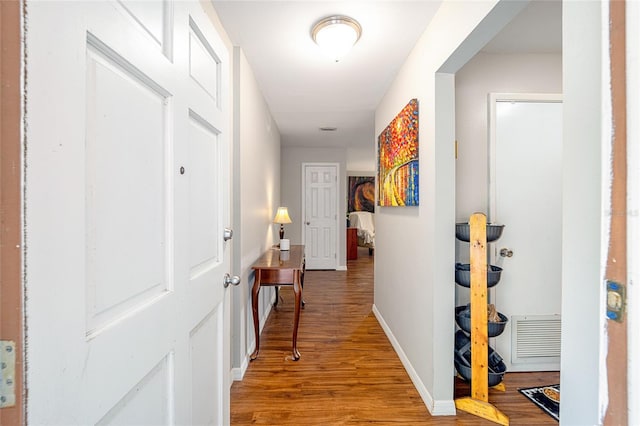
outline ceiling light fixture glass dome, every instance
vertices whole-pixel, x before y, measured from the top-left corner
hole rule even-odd
[[[344,57],[359,39],[362,31],[360,24],[355,20],[349,17],[336,15],[325,18],[316,23],[312,29],[311,34],[313,39],[319,47],[337,62]]]

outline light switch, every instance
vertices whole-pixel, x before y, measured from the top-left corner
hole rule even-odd
[[[607,281],[607,317],[612,320],[619,322],[623,322],[626,302],[626,295],[625,286],[622,285],[613,281]]]

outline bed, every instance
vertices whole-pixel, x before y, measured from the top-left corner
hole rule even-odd
[[[374,217],[373,213],[361,211],[350,212],[349,217],[350,227],[357,228],[358,246],[369,248],[369,254],[372,254],[375,247],[375,232]]]

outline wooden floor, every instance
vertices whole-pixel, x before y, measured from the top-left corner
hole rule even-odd
[[[231,391],[231,425],[263,424],[268,425],[336,425],[366,423],[401,425],[491,425],[494,424],[459,410],[457,416],[431,417],[428,411],[371,310],[373,301],[373,257],[368,256],[367,249],[360,249],[358,260],[348,261],[348,271],[308,271],[305,277],[304,297],[306,305],[301,314],[298,343],[301,359],[297,362],[291,361],[291,340],[293,309],[293,294],[288,286],[280,292],[283,300],[271,314],[262,334],[259,358],[251,363],[242,381],[233,383]],[[511,425],[557,425],[553,419],[518,393],[517,388],[559,383],[559,372],[546,373],[507,373],[504,381],[508,392],[490,391],[490,402],[511,418]],[[455,378],[456,397],[469,395],[469,385]]]

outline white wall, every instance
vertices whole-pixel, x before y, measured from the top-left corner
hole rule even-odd
[[[291,244],[301,244],[303,240],[303,218],[301,217],[302,205],[302,163],[330,162],[339,164],[338,199],[338,210],[345,218],[347,209],[346,200],[347,177],[346,168],[346,148],[311,148],[286,146],[281,150],[281,189],[282,205],[288,207],[290,216],[293,223],[285,226],[285,236],[291,240]],[[338,269],[346,269],[346,220],[338,220]]]
[[[377,136],[408,101],[417,97],[419,101],[420,206],[408,208],[376,208],[375,312],[402,360],[430,412],[434,414],[456,414],[453,402],[453,371],[454,299],[453,270],[455,250],[455,166],[453,141],[455,137],[454,73],[465,63],[527,4],[522,2],[465,2],[445,1],[410,55],[377,109],[375,119]]]
[[[406,62],[376,111],[376,135],[380,132],[410,98],[418,97],[420,104],[420,208],[377,208],[377,252],[375,268],[375,311],[430,411],[437,414],[446,413],[453,393],[452,382],[453,289],[451,267],[454,261],[453,227],[455,212],[453,196],[448,194],[455,179],[452,143],[454,132],[446,130],[449,125],[446,110],[452,108],[447,76],[435,73],[456,73],[513,15],[520,2],[445,2]],[[563,216],[562,368],[561,381],[563,390],[562,423],[570,425],[600,424],[600,406],[607,392],[600,388],[604,300],[601,293],[601,244],[603,216],[601,196],[602,140],[609,137],[602,125],[602,93],[607,85],[601,74],[601,33],[606,27],[600,2],[563,2],[563,75],[564,109]]]
[[[604,250],[601,238],[605,235],[602,182],[608,185],[609,177],[603,167],[603,153],[610,137],[610,125],[603,120],[608,100],[602,96],[609,86],[602,69],[609,64],[603,59],[603,32],[607,30],[607,24],[602,15],[603,4],[599,2],[563,2],[563,79],[564,99],[563,166],[563,260],[561,377],[562,399],[560,414],[563,425],[601,425],[600,415],[601,399],[606,396],[606,389],[599,388],[599,380],[607,376],[601,358],[601,349],[604,344],[604,309],[602,259]]]
[[[347,148],[346,153],[346,170],[376,172],[376,148],[373,146],[365,148]]]
[[[233,319],[232,342],[234,377],[239,380],[248,364],[248,356],[255,346],[250,290],[255,278],[250,266],[271,246],[277,237],[277,230],[271,221],[280,202],[280,134],[244,54],[240,48],[234,48],[235,141],[234,182],[234,200],[235,234],[233,239],[237,254],[234,260],[234,273],[241,277],[242,282],[240,286],[233,288]],[[263,325],[274,295],[274,288],[266,287],[260,290],[260,304],[261,326]]]

